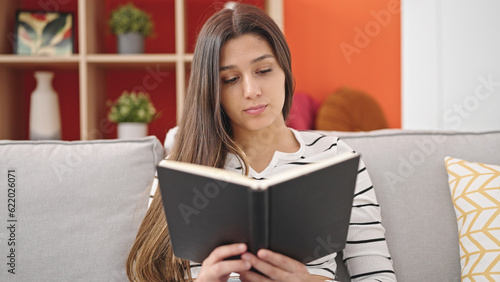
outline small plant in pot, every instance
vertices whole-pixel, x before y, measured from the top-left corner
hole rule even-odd
[[[109,21],[109,25],[113,34],[117,36],[117,41],[118,53],[126,54],[135,53],[144,53],[144,38],[151,35],[153,31],[153,23],[149,14],[142,10],[136,7],[131,3],[128,4],[123,5],[112,11]]]
[[[124,91],[116,101],[111,103],[111,107],[107,117],[110,121],[118,124],[118,138],[120,139],[135,138],[147,136],[147,125],[157,117],[156,109],[152,103],[148,94],[141,92],[136,93],[132,92]]]

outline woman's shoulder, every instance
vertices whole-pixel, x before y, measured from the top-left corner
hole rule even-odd
[[[337,143],[339,139],[338,137],[333,135],[325,134],[323,132],[315,131],[297,131],[306,146],[315,146],[323,144],[328,144]]]
[[[306,150],[315,153],[319,153],[328,151],[336,154],[345,152],[352,151],[352,148],[335,135],[313,130],[314,131],[298,131],[298,133],[301,137]]]

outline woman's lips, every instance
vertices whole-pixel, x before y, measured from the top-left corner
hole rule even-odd
[[[259,105],[257,106],[251,107],[244,110],[247,114],[252,115],[256,115],[260,114],[266,110],[267,105]]]

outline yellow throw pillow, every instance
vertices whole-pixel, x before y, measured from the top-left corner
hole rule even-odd
[[[462,281],[500,281],[500,166],[469,162],[446,156],[445,161],[449,179],[449,183],[458,223],[462,276]]]

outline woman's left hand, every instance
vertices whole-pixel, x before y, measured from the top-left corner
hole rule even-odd
[[[309,273],[305,265],[300,262],[281,254],[265,249],[258,250],[257,256],[247,252],[241,255],[242,259],[250,262],[252,266],[263,274],[267,276],[267,278],[255,272],[249,271],[240,273],[240,281],[285,281],[289,282],[298,281],[322,281]]]

